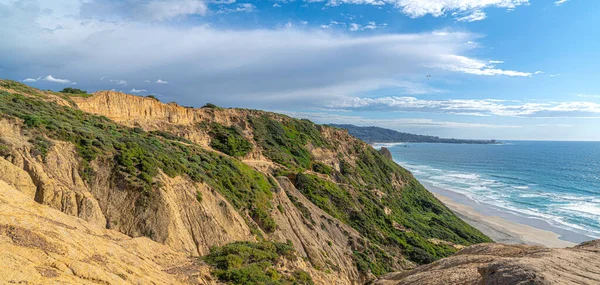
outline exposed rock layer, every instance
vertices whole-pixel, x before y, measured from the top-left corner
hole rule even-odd
[[[481,244],[475,245],[464,249],[452,256],[427,265],[418,267],[412,271],[388,274],[377,281],[377,285],[396,285],[411,284],[434,285],[457,284],[493,284],[502,285],[525,284],[600,284],[600,239],[569,248],[559,249],[549,249],[544,247],[525,245]]]

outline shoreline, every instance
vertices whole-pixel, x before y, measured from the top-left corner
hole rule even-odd
[[[586,240],[591,240],[591,238],[579,234],[556,228],[552,230],[552,226],[543,221],[539,221],[548,225],[544,228],[538,228],[523,222],[524,217],[514,216],[513,218],[521,219],[521,221],[516,221],[513,219],[507,219],[508,213],[503,213],[503,215],[499,215],[498,211],[490,207],[478,203],[461,194],[437,187],[427,183],[422,183],[432,194],[463,220],[470,225],[476,228],[496,242],[511,244],[519,244],[540,245],[552,248],[561,248],[570,247]],[[486,207],[486,211],[481,210]]]

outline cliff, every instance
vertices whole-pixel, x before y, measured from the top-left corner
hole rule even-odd
[[[210,272],[223,281],[250,272],[279,272],[262,278],[276,278],[281,285],[286,280],[305,280],[304,271],[315,283],[362,284],[388,272],[404,270],[448,256],[464,246],[491,240],[459,219],[415,180],[411,174],[365,143],[354,138],[345,131],[263,111],[219,108],[214,106],[196,109],[161,103],[155,99],[105,91],[90,95],[75,95],[37,90],[15,82],[0,80],[0,170],[0,179],[33,201],[80,219],[89,225],[136,239],[146,237],[178,254],[219,260],[234,257],[210,256],[225,251],[240,251],[239,256],[225,266],[217,261],[210,264]],[[246,251],[255,252],[254,246],[264,249],[270,261],[259,265],[248,262]],[[275,258],[287,244],[292,247],[299,259]]]

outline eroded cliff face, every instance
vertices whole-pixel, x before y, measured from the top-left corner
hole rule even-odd
[[[0,283],[5,284],[188,284],[217,284],[210,276],[208,265],[199,263],[197,259],[188,257],[185,253],[174,251],[169,247],[155,242],[145,237],[133,238],[88,222],[35,202],[29,194],[23,192],[23,187],[19,190],[0,179],[0,264],[1,270]]]

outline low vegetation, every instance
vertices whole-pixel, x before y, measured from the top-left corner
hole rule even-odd
[[[307,144],[325,147],[327,146],[320,133],[318,126],[307,120],[301,120],[291,119],[281,122],[266,115],[248,117],[254,132],[254,139],[263,150],[264,155],[275,162],[294,170],[310,169],[312,161],[310,153],[306,148]]]
[[[314,284],[310,276],[305,271],[299,270],[289,273],[284,273],[276,267],[284,258],[292,261],[296,259],[296,254],[291,244],[278,243],[274,242],[261,242],[257,243],[249,242],[235,242],[224,246],[211,248],[210,254],[204,257],[204,260],[214,268],[212,272],[221,282],[229,282],[235,284],[243,284],[254,285],[263,284],[282,285],[286,284],[303,285],[310,285]]]
[[[81,95],[88,94],[87,91],[85,91],[80,89],[68,87],[63,89],[59,92],[64,93],[73,94],[77,95]]]
[[[212,139],[210,143],[210,146],[215,149],[227,154],[231,156],[238,157],[244,156],[252,150],[252,145],[242,134],[241,130],[237,127],[226,127],[220,124],[216,123],[211,123],[209,134],[211,135]]]

